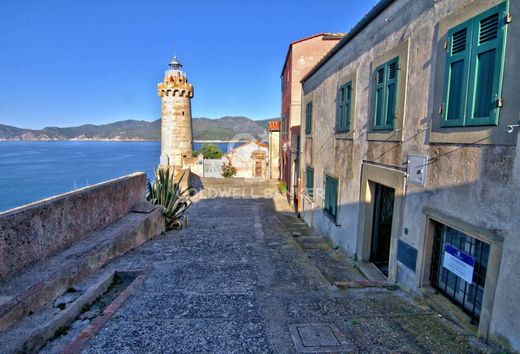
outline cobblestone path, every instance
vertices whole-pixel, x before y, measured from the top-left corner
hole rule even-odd
[[[233,180],[217,184],[211,181],[203,181],[205,189],[189,212],[190,224],[188,228],[162,235],[120,258],[108,266],[118,270],[138,269],[153,266],[152,270],[145,281],[88,343],[84,353],[207,353],[243,353],[348,352],[476,352],[490,350],[472,336],[464,333],[429,309],[414,302],[408,294],[400,290],[393,291],[381,288],[339,289],[332,286],[297,244],[280,220],[281,211],[274,206],[281,200],[261,197],[274,190],[273,183]],[[235,193],[233,198],[217,197],[208,192],[213,188]]]

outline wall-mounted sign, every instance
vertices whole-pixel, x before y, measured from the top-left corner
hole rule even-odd
[[[468,283],[472,283],[473,279],[473,274],[474,270],[475,258],[459,250],[451,245],[446,244],[444,250],[443,267],[456,275]]]
[[[409,182],[415,184],[419,185],[424,186],[426,176],[427,158],[426,156],[418,155],[408,155],[407,164],[407,178]]]

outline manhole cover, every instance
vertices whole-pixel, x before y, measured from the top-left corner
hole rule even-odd
[[[313,352],[347,352],[352,351],[352,347],[347,342],[345,337],[334,324],[320,323],[313,323],[309,324],[298,324],[289,326],[292,338],[298,352],[306,353]]]
[[[307,326],[297,327],[300,336],[304,346],[308,347],[317,346],[336,346],[340,344],[329,325],[315,325],[313,326]]]

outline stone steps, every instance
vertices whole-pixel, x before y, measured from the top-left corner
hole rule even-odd
[[[90,304],[107,289],[110,284],[114,274],[113,272],[99,272],[80,284],[74,284],[74,289],[81,291],[81,295],[69,303],[67,303],[65,308],[61,311],[54,306],[53,302],[48,303],[37,313],[26,317],[12,326],[7,330],[0,333],[0,341],[2,345],[0,348],[0,353],[31,353],[38,352],[57,332],[61,328],[66,328],[81,313],[83,306]],[[63,294],[61,298],[67,296],[67,294]]]
[[[298,219],[292,211],[287,211],[287,203],[283,200],[281,196],[277,196],[276,204],[279,211],[278,218],[293,237],[295,241],[301,248],[308,258],[312,260],[313,264],[330,283],[334,287],[336,283],[355,282],[365,281],[366,277],[358,270],[350,260],[346,253],[333,247],[328,239],[320,235],[300,219]]]
[[[5,284],[0,285],[0,340],[3,352],[4,343],[9,343],[2,338],[7,335],[11,328],[24,321],[30,321],[55,299],[79,282],[93,275],[109,261],[120,256],[163,232],[165,227],[164,220],[160,207],[155,207],[145,212],[130,212],[117,221],[100,230],[92,232],[80,241],[75,243],[67,249],[31,267]],[[32,332],[26,334],[30,336]]]

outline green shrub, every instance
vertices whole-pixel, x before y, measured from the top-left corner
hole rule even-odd
[[[283,194],[287,192],[287,186],[285,182],[279,182],[278,186],[279,192]]]
[[[200,153],[202,153],[205,159],[219,159],[221,158],[223,154],[222,152],[217,145],[213,144],[205,144],[207,143],[203,144],[199,152]]]
[[[237,174],[237,169],[233,166],[232,166],[231,162],[226,163],[223,164],[222,169],[222,176],[226,178],[229,178]]]
[[[181,183],[186,173],[182,174],[178,182],[174,181],[174,174],[168,169],[163,169],[159,168],[156,172],[155,179],[153,183],[148,182],[146,199],[151,203],[155,205],[163,205],[163,214],[166,220],[166,228],[169,229],[182,228],[182,216],[186,210],[192,203],[190,197],[195,194],[195,190],[189,186],[187,189],[181,190]]]

